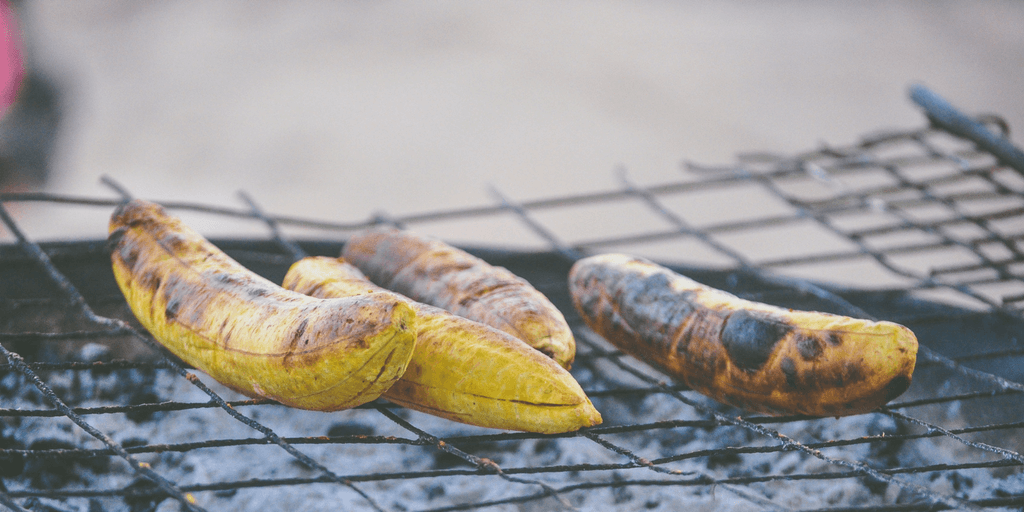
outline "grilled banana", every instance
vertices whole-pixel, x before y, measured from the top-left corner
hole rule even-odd
[[[324,300],[285,290],[240,265],[156,204],[136,200],[120,206],[111,217],[109,238],[115,278],[136,318],[171,352],[230,388],[252,397],[265,397],[298,408],[327,411],[349,408],[375,399],[403,375],[415,347],[415,312],[409,304],[392,294],[379,293]]]
[[[572,376],[553,361],[505,332],[452,314],[432,306],[411,302],[417,313],[417,345],[407,370],[400,380],[382,396],[405,407],[463,423],[499,429],[552,433],[571,431],[601,423],[601,417]],[[382,289],[374,285],[355,267],[338,258],[310,257],[295,263],[285,277],[283,287],[322,298],[380,293]]]
[[[905,327],[889,322],[876,322],[817,312],[794,311],[749,301],[703,285],[643,259],[611,253],[578,260],[569,274],[569,285],[574,304],[590,328],[623,350],[720,402],[758,412],[818,416],[839,416],[870,412],[901,394],[909,386],[915,365],[918,343],[913,333]]]
[[[575,340],[561,312],[542,294],[523,279],[500,267],[494,267],[480,259],[440,241],[389,228],[375,228],[356,234],[344,246],[343,257],[358,268],[375,283],[418,301],[439,307],[457,315],[500,329],[522,340],[568,369],[575,358]]]

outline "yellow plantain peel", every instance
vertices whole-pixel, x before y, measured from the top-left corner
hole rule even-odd
[[[575,339],[561,312],[540,292],[523,279],[503,268],[493,266],[478,258],[438,240],[391,228],[373,228],[354,235],[345,243],[343,257],[360,270],[375,283],[417,301],[439,307],[459,316],[489,325],[510,334],[552,358],[567,370],[575,358]]]
[[[230,388],[251,397],[265,397],[296,408],[327,411],[350,408],[376,399],[404,374],[416,345],[415,312],[407,302],[392,294],[380,293],[328,299],[315,298],[281,288],[243,267],[154,203],[136,200],[120,206],[111,217],[109,241],[115,278],[135,316],[150,333],[176,356]]]
[[[561,433],[599,424],[602,418],[573,377],[555,362],[509,334],[486,325],[457,316],[435,307],[410,301],[417,313],[417,346],[404,376],[383,395],[386,399],[409,408],[459,422],[491,428],[546,433]],[[283,287],[322,298],[376,294],[385,291],[368,281],[358,269],[338,258],[310,257],[295,263],[286,275]]]
[[[569,273],[569,287],[575,306],[589,327],[623,350],[720,402],[758,412],[818,416],[844,416],[872,411],[908,389],[916,363],[918,340],[908,328],[891,322],[877,322],[819,312],[795,311],[741,299],[723,291],[707,287],[646,260],[618,254],[606,254],[578,260]]]

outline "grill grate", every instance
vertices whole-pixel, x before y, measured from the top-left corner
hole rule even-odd
[[[34,243],[2,206],[16,201],[112,207],[131,193],[110,178],[103,179],[120,197],[107,199],[38,193],[0,194],[0,218],[19,243],[0,247],[0,349],[8,363],[1,366],[0,503],[13,510],[153,509],[168,497],[185,509],[320,508],[325,503],[352,510],[531,510],[570,509],[675,510],[677,500],[734,510],[915,510],[1024,508],[1022,393],[1024,350],[1016,338],[1024,325],[1024,175],[1019,152],[1005,141],[1005,126],[989,118],[984,126],[962,116],[925,89],[911,91],[933,122],[928,128],[869,136],[849,147],[827,146],[793,156],[749,153],[727,168],[688,165],[677,182],[641,185],[620,170],[621,189],[518,203],[493,189],[496,205],[394,217],[381,212],[368,221],[343,224],[269,214],[242,192],[245,209],[164,201],[167,208],[263,222],[271,240],[216,240],[231,256],[277,282],[292,261],[306,254],[337,255],[342,243],[331,238],[382,221],[419,230],[444,222],[517,220],[550,248],[546,253],[477,248],[471,251],[530,280],[567,314],[580,349],[573,372],[605,418],[605,424],[573,434],[502,433],[449,423],[379,401],[333,415],[288,409],[267,400],[245,400],[184,366],[135,324],[116,291],[103,242]],[[914,329],[922,344],[914,384],[902,398],[872,413],[842,419],[750,416],[707,400],[621,353],[584,327],[570,305],[564,277],[573,260],[583,255],[615,250],[658,258],[696,279],[745,297],[786,306],[898,321]],[[703,219],[699,202],[708,197],[736,201],[754,198],[768,205],[761,211]],[[149,347],[125,359],[84,355],[100,342],[109,346]],[[635,210],[638,204],[650,222],[597,225]],[[285,233],[293,227],[320,234],[297,242]],[[841,285],[844,267],[851,282],[873,277],[866,288]],[[1002,138],[987,131],[990,126],[1003,127]],[[702,258],[671,261],[680,254]]]

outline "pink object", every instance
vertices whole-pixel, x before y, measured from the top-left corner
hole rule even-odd
[[[20,33],[18,29],[15,14],[5,0],[0,0],[0,118],[15,100],[24,74],[24,68],[21,53]]]

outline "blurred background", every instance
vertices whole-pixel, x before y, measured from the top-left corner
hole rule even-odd
[[[235,193],[243,188],[270,213],[344,222],[362,221],[377,213],[399,214],[495,204],[489,185],[518,201],[617,187],[616,169],[624,167],[639,184],[678,180],[681,161],[729,165],[738,152],[765,151],[789,154],[814,148],[820,141],[846,145],[878,129],[923,127],[926,120],[906,96],[909,84],[924,83],[968,114],[997,113],[1016,130],[1024,130],[1024,2],[1012,0],[842,2],[758,1],[363,2],[222,0],[141,2],[135,0],[13,1],[28,69],[17,104],[1,123],[4,191],[40,191],[115,198],[98,178],[109,174],[141,198],[242,206]],[[35,239],[104,237],[109,209],[19,203],[11,206],[21,226]],[[467,225],[439,234],[455,242],[511,246],[542,246],[542,242],[515,232]],[[265,228],[255,223],[222,233],[223,225],[198,226],[206,235],[265,235]],[[708,205],[726,212],[760,205],[722,201]]]

